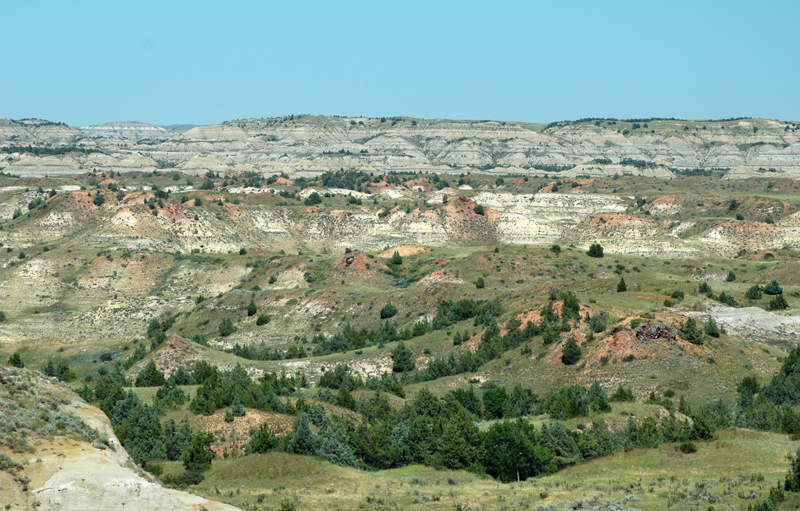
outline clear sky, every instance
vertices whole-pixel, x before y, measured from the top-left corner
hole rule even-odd
[[[428,118],[487,119],[546,122],[587,117],[645,117],[720,118],[748,116],[800,121],[800,1],[784,1],[532,1],[301,1],[146,1],[3,1],[0,35],[0,118],[39,117],[76,126],[119,120],[136,120],[160,124],[210,124],[232,119],[297,114],[388,116],[398,115]]]

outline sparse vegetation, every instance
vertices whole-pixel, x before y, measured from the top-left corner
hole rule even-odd
[[[187,175],[160,162],[157,173],[99,171],[83,176],[6,179],[5,261],[0,269],[6,287],[4,335],[23,341],[0,350],[8,367],[31,366],[67,382],[108,414],[124,446],[139,464],[166,483],[247,508],[399,508],[424,505],[454,508],[591,507],[633,496],[625,504],[644,509],[718,506],[720,494],[730,508],[764,501],[786,468],[771,469],[791,447],[788,435],[800,435],[793,354],[785,353],[791,330],[749,328],[752,306],[774,311],[788,326],[800,289],[797,255],[785,218],[797,212],[798,183],[765,169],[748,180],[720,179],[727,170],[669,170],[677,179],[603,174],[612,159],[597,158],[591,177],[522,166],[499,178],[464,168],[450,174],[342,171],[265,177],[232,169],[192,179],[203,190],[182,189]],[[591,120],[592,132],[628,129],[628,138],[666,129],[660,120]],[[38,435],[52,436],[49,428],[30,420],[36,434],[9,434],[7,447],[27,462]],[[202,444],[188,467],[182,462],[198,431],[215,435],[211,448],[225,455],[204,464]],[[346,121],[348,131],[412,125],[408,119]],[[552,206],[556,197],[570,222],[543,219],[536,208]],[[702,133],[702,126],[672,120],[676,137]],[[300,193],[312,187],[320,191],[312,213]],[[641,474],[629,479],[620,468],[641,460]],[[511,202],[521,221],[508,223],[509,213],[494,200]],[[758,231],[769,217],[775,222],[773,239]],[[70,236],[58,237],[61,219],[70,218]],[[272,144],[251,121],[235,121]],[[730,456],[735,451],[766,453],[759,459]],[[533,239],[527,221],[542,227],[544,235]],[[351,148],[324,158],[359,157]],[[462,186],[440,202],[434,192]],[[713,251],[699,238],[721,236]],[[3,383],[3,398],[23,392]],[[593,212],[573,203],[591,197]],[[289,117],[260,122],[291,125]],[[652,161],[625,162],[645,169]],[[9,409],[6,418],[29,413]],[[525,246],[528,239],[553,241]],[[255,217],[259,227],[241,227]]]

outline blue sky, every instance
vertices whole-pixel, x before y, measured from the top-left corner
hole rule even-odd
[[[74,125],[96,124],[116,120],[137,120],[159,124],[211,124],[231,119],[299,114],[387,116],[400,115],[428,118],[487,119],[546,122],[587,117],[646,117],[721,118],[747,116],[800,120],[800,1],[646,1],[476,2],[416,1],[322,2],[296,0],[280,2],[125,1],[77,2],[35,1],[4,2],[0,58],[0,118],[38,117]]]

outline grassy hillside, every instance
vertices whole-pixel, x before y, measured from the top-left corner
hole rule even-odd
[[[603,504],[613,501],[645,511],[665,509],[672,506],[698,506],[718,508],[743,509],[757,497],[765,498],[767,490],[784,477],[788,467],[786,456],[793,453],[798,444],[781,435],[745,430],[724,430],[715,442],[699,445],[696,453],[684,454],[676,450],[676,444],[665,444],[656,449],[640,449],[595,460],[566,470],[555,475],[517,483],[504,484],[463,471],[438,471],[419,466],[375,472],[363,472],[336,466],[311,458],[281,453],[272,453],[216,462],[204,481],[193,489],[201,495],[249,509],[278,509],[282,502],[291,502],[305,510],[340,509],[481,509],[494,510],[556,505],[561,509],[570,503]],[[788,509],[800,502],[795,498],[786,503]],[[165,473],[178,467],[166,466]]]
[[[797,181],[775,178],[724,181],[721,171],[676,174],[670,179],[636,176],[568,177],[551,170],[550,176],[333,173],[315,177],[264,176],[246,173],[103,173],[65,178],[21,179],[0,175],[0,297],[0,358],[59,377],[105,410],[134,459],[172,485],[195,484],[199,493],[251,509],[408,508],[503,509],[613,501],[642,510],[667,506],[741,506],[762,498],[786,469],[786,454],[795,451],[793,418],[798,402],[767,398],[764,387],[785,363],[800,334],[800,280]],[[547,427],[574,440],[606,424],[614,443],[611,455],[555,456],[532,471],[539,479],[505,484],[489,477],[493,453],[481,441],[520,416],[538,448],[560,451],[544,441]],[[308,429],[321,438],[336,438],[356,453],[346,467],[286,452],[304,414],[316,415]],[[627,431],[632,425],[683,428],[677,436],[696,443],[697,453],[678,452],[672,442],[643,449]],[[201,481],[178,460],[190,449],[188,439],[208,440],[197,449],[214,459]],[[398,446],[383,441],[405,436],[398,423],[429,435],[412,441],[429,449],[404,458]],[[584,411],[568,416],[547,400],[575,384],[582,387],[574,401]],[[271,431],[268,453],[245,455],[254,430]],[[608,396],[624,387],[632,400],[596,408],[596,391]],[[717,438],[707,442],[703,413],[716,420],[722,402],[728,421],[714,422]],[[492,404],[501,394],[528,401],[519,409]],[[470,437],[467,455],[440,449]],[[432,409],[430,432],[417,421]],[[433,466],[471,468],[467,471],[433,470]],[[137,428],[150,420],[151,439]],[[346,380],[330,384],[345,365]],[[769,430],[730,429],[731,424]],[[743,397],[743,381],[754,388]]]

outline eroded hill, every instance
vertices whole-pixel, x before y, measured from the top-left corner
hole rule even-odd
[[[449,173],[480,170],[534,175],[557,171],[568,178],[583,175],[600,176],[627,173],[668,178],[675,170],[720,168],[730,172],[728,177],[739,178],[768,171],[785,176],[797,176],[800,171],[800,136],[797,122],[749,119],[694,121],[670,120],[593,120],[545,124],[511,122],[430,120],[401,117],[379,119],[301,116],[279,118],[236,120],[217,125],[194,127],[185,132],[139,123],[112,123],[75,129],[62,124],[34,120],[0,121],[0,146],[6,152],[0,155],[0,170],[23,176],[63,175],[94,170],[124,172],[174,168],[190,174],[233,171],[276,172],[307,175],[344,168],[378,172],[399,171],[429,171]],[[45,146],[51,151],[25,151],[25,146]]]
[[[204,508],[210,511],[228,511],[236,508],[187,493],[164,488],[135,466],[115,435],[107,416],[95,407],[87,405],[70,390],[36,372],[25,369],[0,368],[0,409],[2,413],[0,448],[0,494],[6,509],[33,510],[148,510],[155,509],[190,510]]]
[[[0,358],[62,378],[100,405],[112,380],[120,413],[103,404],[137,460],[179,482],[185,468],[177,456],[164,457],[162,451],[137,452],[125,418],[128,407],[147,414],[166,429],[169,419],[216,436],[209,447],[216,457],[202,491],[237,505],[300,503],[304,497],[284,488],[267,493],[263,481],[231,482],[217,470],[226,455],[239,478],[251,477],[240,469],[273,457],[244,457],[254,428],[268,428],[267,443],[282,450],[298,429],[296,416],[314,410],[321,435],[326,416],[357,450],[359,462],[348,458],[347,466],[379,467],[355,430],[368,423],[375,402],[387,413],[469,388],[475,398],[463,424],[484,429],[506,412],[489,411],[493,391],[531,392],[526,410],[505,414],[544,427],[546,396],[574,384],[611,393],[623,389],[630,395],[601,416],[618,440],[630,425],[674,418],[689,428],[690,412],[721,402],[719,429],[731,424],[775,430],[777,418],[765,427],[733,405],[742,382],[768,383],[798,340],[800,182],[777,170],[749,179],[730,179],[734,170],[677,170],[635,162],[623,168],[603,161],[595,178],[561,167],[495,175],[451,169],[454,174],[347,171],[280,174],[241,170],[235,163],[214,171],[199,165],[144,172],[99,167],[91,172],[37,177],[0,176]],[[55,488],[70,486],[80,508],[110,476],[159,493],[147,476],[113,466],[97,477],[85,467],[64,462],[70,474],[42,476],[42,498],[63,507]],[[57,445],[97,464],[126,462],[116,450],[89,446],[94,436]],[[102,140],[136,140],[151,148],[180,138],[146,138],[146,125],[104,127]],[[110,156],[102,149],[36,151],[31,148],[24,157],[83,160]],[[70,145],[68,127],[29,122],[28,130],[54,130]],[[577,438],[590,424],[577,419],[560,426]],[[70,404],[88,425],[94,409]],[[173,506],[173,493],[153,495],[161,507]],[[342,392],[336,377],[351,378],[352,394]],[[286,455],[287,463],[305,467],[304,457]],[[208,141],[213,151],[229,142]],[[161,401],[169,391],[183,399]],[[234,393],[242,395],[234,418]]]

